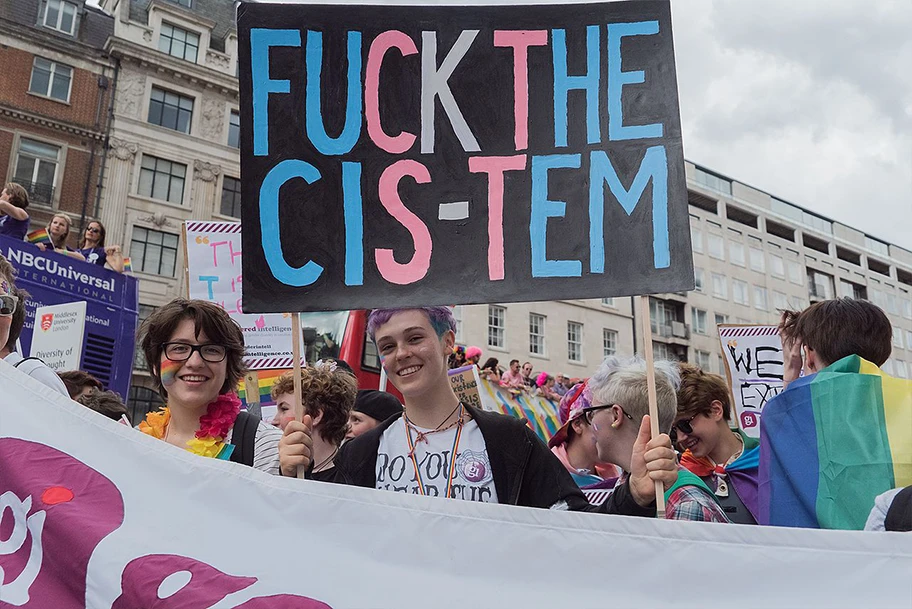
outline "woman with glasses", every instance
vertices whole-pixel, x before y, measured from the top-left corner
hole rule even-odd
[[[103,267],[107,264],[109,268],[117,272],[123,272],[124,266],[124,259],[120,245],[105,246],[105,229],[101,222],[92,219],[87,225],[83,235],[79,242],[77,251],[89,262]]]
[[[681,383],[677,397],[677,417],[670,434],[672,440],[682,450],[681,465],[702,479],[713,492],[731,521],[742,524],[756,524],[758,488],[759,442],[747,436],[739,429],[731,429],[731,405],[729,388],[721,376],[710,374],[691,364],[681,364]]]
[[[142,432],[199,455],[243,463],[274,475],[279,474],[278,443],[282,435],[280,431],[246,412],[241,413],[241,402],[234,391],[245,371],[243,362],[244,346],[243,335],[240,328],[221,307],[213,303],[197,300],[176,299],[154,311],[145,321],[140,330],[140,343],[152,376],[166,402],[165,409],[148,414],[139,427]]]

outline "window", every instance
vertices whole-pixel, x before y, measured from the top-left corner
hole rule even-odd
[[[855,299],[866,299],[866,290],[864,287],[840,278],[839,283],[840,296]]]
[[[72,78],[72,68],[67,66],[38,57],[35,57],[32,70],[29,88],[29,92],[39,95],[48,97],[65,102],[69,102]]]
[[[31,202],[49,204],[53,202],[60,152],[60,147],[42,142],[21,137],[19,144],[14,181],[22,185],[29,193]]]
[[[187,8],[191,8],[192,6],[192,1],[190,0],[169,0],[172,2],[179,5],[183,6]]]
[[[724,314],[716,313],[714,316],[715,323],[717,327],[720,325],[728,323],[728,316]]]
[[[618,334],[616,331],[608,329],[603,329],[603,357],[608,357],[617,354],[617,340]]]
[[[703,232],[699,229],[693,226],[690,227],[691,232],[691,236],[692,246],[693,252],[698,253],[703,253]]]
[[[238,111],[232,110],[230,113],[228,133],[228,145],[235,148],[239,148],[240,128],[240,120]]]
[[[130,255],[134,271],[173,277],[175,273],[179,239],[178,235],[140,227],[134,227],[130,250]]]
[[[760,249],[749,247],[749,256],[750,268],[753,270],[761,273],[765,273],[765,265],[764,252]]]
[[[489,305],[488,310],[488,347],[505,348],[505,316],[506,310],[504,307]]]
[[[832,299],[834,296],[834,281],[832,276],[808,268],[807,273],[809,289],[809,294],[812,298],[825,299]]]
[[[718,373],[724,377],[727,375],[727,369],[726,371],[725,361],[722,356],[717,356]]]
[[[164,405],[161,396],[155,391],[146,387],[136,386],[130,387],[126,405],[132,425],[137,425],[144,420],[148,413],[159,409]]]
[[[568,360],[574,362],[582,362],[582,346],[583,324],[576,322],[568,321],[567,326],[568,356]]]
[[[694,332],[700,334],[707,334],[707,312],[701,309],[691,308],[692,318],[692,327]]]
[[[912,319],[912,300],[907,298],[902,301],[903,308],[903,312],[902,314],[904,318],[908,319]]]
[[[155,87],[152,87],[148,117],[148,122],[180,132],[189,134],[195,99]]]
[[[749,299],[748,284],[742,280],[732,279],[732,298],[735,303],[749,306]]]
[[[454,319],[456,323],[455,337],[457,342],[463,341],[463,306],[457,305],[452,308]]]
[[[695,355],[696,365],[701,369],[705,371],[709,372],[710,360],[710,353],[705,351],[699,350],[695,350]]]
[[[803,285],[803,279],[801,266],[799,262],[794,260],[788,260],[787,263],[788,275],[789,281],[797,285]]]
[[[186,165],[151,156],[146,155],[142,158],[139,185],[139,194],[145,196],[178,204],[182,204],[184,186],[186,174]]]
[[[199,35],[168,23],[162,22],[159,40],[159,50],[164,52],[172,56],[195,63],[197,62],[199,43]]]
[[[731,196],[731,182],[725,179],[695,167],[694,179],[696,183],[708,189],[716,191]]]
[[[717,298],[724,299],[728,299],[727,290],[727,278],[723,275],[716,273],[712,273],[712,282],[713,296]]]
[[[530,343],[529,350],[530,354],[545,356],[545,337],[546,317],[535,313],[530,313],[529,320],[529,337]]]
[[[241,218],[241,183],[239,179],[224,175],[220,211],[222,215]]]
[[[143,352],[138,343],[137,343],[134,355],[133,364],[133,368],[137,370],[147,370],[147,365]],[[149,317],[156,307],[144,304],[139,304],[138,313],[137,327],[139,327],[145,319]]]
[[[745,260],[744,245],[738,242],[730,241],[729,244],[730,260],[732,264],[743,267],[745,266]]]
[[[664,343],[653,341],[654,360],[672,360],[676,359],[675,354],[668,344]]]
[[[898,348],[903,348],[903,333],[902,329],[894,327],[893,330],[893,345]],[[912,345],[909,346],[912,347]]]
[[[708,255],[719,260],[724,260],[724,241],[721,236],[709,233],[707,237]]]
[[[912,346],[912,331],[908,330],[906,330],[906,344]]]
[[[773,305],[776,310],[783,311],[789,309],[788,299],[787,295],[781,292],[777,291],[773,291]]]
[[[904,360],[894,360],[895,366],[896,376],[900,378],[908,378],[906,371],[906,364]]]
[[[764,311],[768,310],[768,296],[766,288],[758,286],[754,286],[754,306],[759,310]]]
[[[45,26],[65,33],[71,35],[74,33],[76,18],[77,8],[76,4],[60,0],[48,0],[46,8],[43,22]]]
[[[778,278],[785,279],[785,272],[784,261],[782,257],[774,254],[770,254],[770,271],[773,276]]]
[[[703,293],[704,289],[704,273],[703,269],[696,268],[694,269],[695,287],[695,291]]]
[[[602,305],[605,306],[609,307],[616,308],[615,302],[615,298],[603,298],[601,302]]]

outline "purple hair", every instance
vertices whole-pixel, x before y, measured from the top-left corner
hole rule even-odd
[[[456,331],[456,321],[450,307],[444,306],[435,306],[433,307],[415,307],[372,309],[368,316],[366,329],[371,339],[375,341],[375,334],[378,328],[388,322],[395,314],[406,311],[415,310],[425,313],[438,337],[442,337],[447,330]]]

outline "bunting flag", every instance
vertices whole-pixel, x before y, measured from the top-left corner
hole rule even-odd
[[[854,355],[842,359],[814,375],[798,379],[765,406],[761,426],[761,445],[759,471],[759,522],[766,524],[834,529],[862,529],[877,495],[893,488],[912,485],[912,381],[889,377],[873,364]]]
[[[53,248],[53,243],[46,227],[29,232],[26,236],[26,241],[32,244],[41,244]]]
[[[908,607],[912,602],[912,548],[906,535],[880,533],[806,530],[671,521],[483,504],[272,476],[235,463],[197,456],[113,421],[73,402],[0,360],[0,590],[0,607],[23,609],[201,609],[458,608],[495,605],[552,609],[566,604],[569,593],[575,607],[635,606],[676,607],[681,597],[667,592],[692,588],[694,582],[712,580],[713,593],[700,597],[701,608],[723,608],[736,597],[753,606],[844,606]],[[548,576],[543,564],[572,564],[574,576],[572,588]],[[718,577],[719,565],[741,565],[748,556],[752,578]],[[674,560],[672,548],[687,547],[687,561]]]

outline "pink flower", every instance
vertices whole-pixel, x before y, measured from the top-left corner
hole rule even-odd
[[[240,410],[241,402],[235,392],[218,395],[220,396],[208,405],[206,414],[200,417],[200,427],[196,434],[196,438],[217,438],[223,441],[232,427]]]

